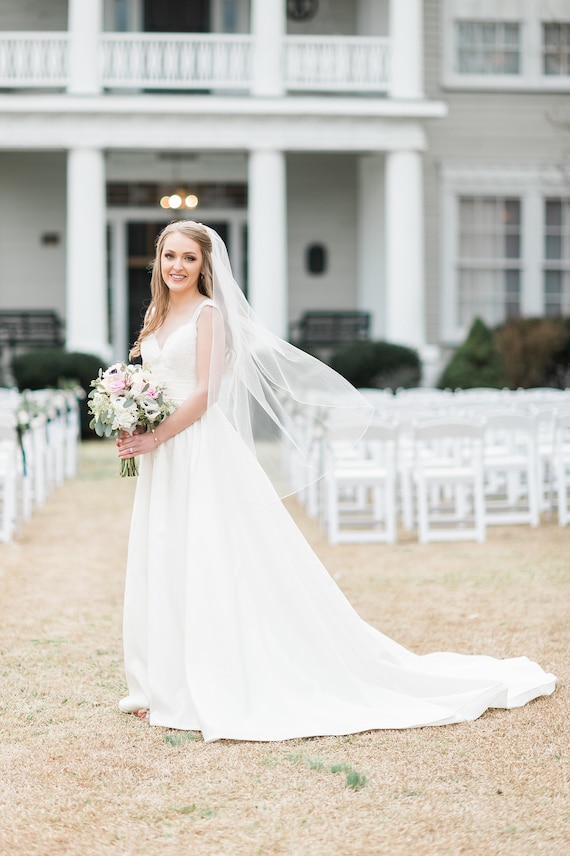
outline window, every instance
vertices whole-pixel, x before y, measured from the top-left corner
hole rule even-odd
[[[456,21],[456,43],[457,49],[456,70],[459,74],[480,75],[519,75],[521,70],[520,35],[520,27],[519,23],[478,21]]]
[[[550,315],[570,314],[570,200],[547,198],[545,202],[544,229],[544,300],[545,314]]]
[[[535,90],[570,91],[570,0],[440,0],[442,86],[450,88],[485,91],[530,91]]]
[[[543,37],[542,41],[543,47],[543,74],[555,76],[570,75],[570,23],[543,23]]]
[[[488,324],[493,326],[520,314],[521,282],[521,201],[517,198],[477,197],[459,197],[459,244],[457,278],[457,313],[456,324],[467,329],[475,317],[479,316]]]

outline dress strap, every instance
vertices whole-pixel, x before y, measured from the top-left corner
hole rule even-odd
[[[215,307],[215,304],[213,300],[209,298],[204,299],[197,307],[191,319],[190,323],[197,321],[202,310],[206,305]]]

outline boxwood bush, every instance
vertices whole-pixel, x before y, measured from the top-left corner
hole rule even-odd
[[[438,384],[439,388],[461,389],[481,387],[492,388],[501,388],[506,385],[505,372],[502,358],[497,349],[492,331],[487,327],[481,319],[477,318],[473,323],[465,341],[453,354],[441,376]]]
[[[421,363],[418,353],[411,348],[381,340],[377,341],[364,340],[347,344],[334,353],[330,360],[331,367],[358,388],[384,388],[415,387],[419,385],[421,380]]]
[[[32,389],[57,388],[65,383],[76,382],[87,394],[90,389],[90,381],[97,376],[100,367],[104,367],[104,361],[93,355],[75,352],[68,352],[61,348],[46,348],[33,349],[14,357],[11,363],[12,373],[19,390]],[[87,402],[85,398],[80,403],[81,427],[82,437],[94,437],[93,433],[88,426],[90,418],[87,409]]]

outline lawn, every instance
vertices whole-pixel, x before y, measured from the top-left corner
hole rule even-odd
[[[570,532],[547,520],[535,531],[526,526],[490,528],[486,544],[423,544],[404,536],[397,545],[328,546],[315,522],[306,519],[294,499],[286,502],[313,546],[363,618],[419,653],[443,649],[510,657],[524,653],[560,677],[556,694],[513,711],[490,711],[475,722],[443,727],[267,743],[223,742],[204,744],[199,734],[164,730],[118,712],[117,701],[125,692],[121,658],[121,600],[133,481],[117,477],[112,443],[94,442],[82,446],[80,477],[57,489],[10,545],[0,545],[0,775],[0,853],[44,855],[203,854],[335,856],[344,852],[406,856],[563,855],[570,852],[570,700],[568,690],[570,623]]]

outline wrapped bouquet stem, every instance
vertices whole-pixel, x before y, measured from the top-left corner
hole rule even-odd
[[[88,396],[89,400],[88,405],[92,418],[90,426],[99,437],[119,436],[123,433],[133,435],[137,429],[151,430],[163,421],[174,409],[174,405],[166,397],[162,388],[154,383],[150,372],[139,365],[117,362],[104,371],[100,369],[98,377],[91,382],[92,389]],[[134,476],[139,473],[135,457],[121,460],[120,476]]]

